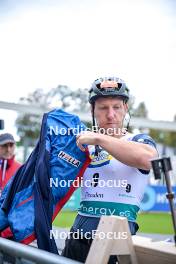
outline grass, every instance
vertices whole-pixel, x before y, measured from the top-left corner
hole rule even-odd
[[[171,215],[168,213],[142,213],[138,215],[137,221],[140,227],[139,232],[146,233],[151,233],[168,234],[173,234],[174,230],[173,232],[172,220]]]
[[[140,227],[139,232],[146,233],[150,233],[169,234],[173,234],[173,230],[172,223],[171,215],[167,213],[142,213],[138,215],[137,221]],[[71,227],[77,214],[77,212],[67,211],[61,211],[54,221],[54,225],[58,227]]]
[[[60,227],[71,227],[77,214],[77,212],[75,211],[61,211],[55,219],[53,223],[55,226]]]

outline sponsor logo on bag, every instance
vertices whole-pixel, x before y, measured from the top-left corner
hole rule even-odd
[[[58,155],[58,157],[64,160],[72,165],[76,167],[80,167],[79,166],[81,162],[68,154],[63,151],[60,151]]]

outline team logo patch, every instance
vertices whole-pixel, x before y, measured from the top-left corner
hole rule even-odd
[[[101,151],[98,156],[97,158],[95,155],[95,153],[92,153],[91,157],[90,155],[91,161],[91,163],[89,165],[90,168],[95,167],[99,167],[109,164],[111,159],[112,159],[112,156],[105,151]]]
[[[64,160],[72,165],[76,167],[79,167],[81,162],[68,154],[63,151],[60,151],[58,155],[58,157]]]

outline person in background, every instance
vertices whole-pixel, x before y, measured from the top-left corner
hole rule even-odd
[[[1,194],[4,188],[8,182],[12,177],[21,165],[18,161],[15,160],[15,149],[16,143],[12,134],[8,133],[5,133],[0,135],[0,196],[1,198]],[[11,238],[12,236],[12,234],[9,227],[1,233],[1,237],[7,238]]]
[[[9,133],[5,133],[0,135],[0,189],[2,193],[2,191],[7,183],[11,178],[17,170],[21,165],[20,163],[15,160],[15,145],[16,143],[13,136]]]

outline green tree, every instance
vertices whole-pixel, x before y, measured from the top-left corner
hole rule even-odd
[[[174,131],[170,131],[158,130],[150,129],[150,136],[154,138],[156,141],[157,142],[169,147],[176,148],[176,132]]]
[[[140,102],[138,106],[136,107],[138,108],[134,108],[133,112],[133,116],[137,117],[141,117],[146,118],[148,117],[148,112],[147,108],[145,104],[145,102]]]
[[[88,94],[86,89],[80,89],[73,91],[68,86],[64,85],[59,85],[55,88],[51,88],[49,92],[45,93],[42,89],[38,89],[31,93],[26,97],[20,98],[20,103],[32,106],[32,105],[41,107],[42,108],[55,108],[59,107],[67,111],[88,111],[89,106],[88,101]],[[20,143],[23,144],[28,140],[30,145],[34,145],[39,135],[41,123],[41,119],[42,119],[41,115],[37,114],[20,113],[16,120],[17,132],[20,137]]]

